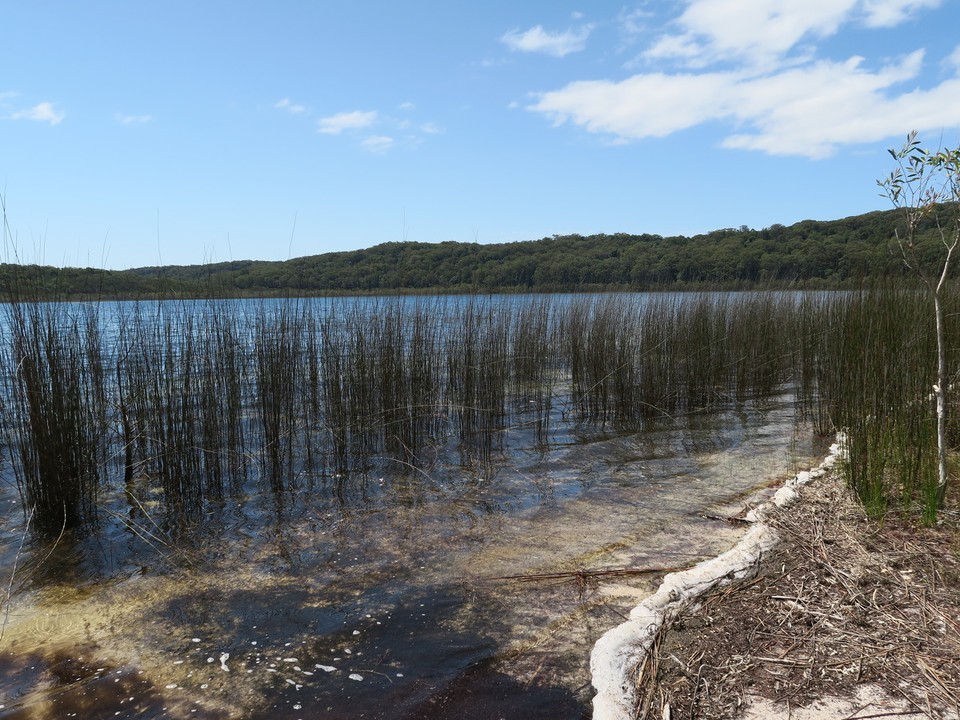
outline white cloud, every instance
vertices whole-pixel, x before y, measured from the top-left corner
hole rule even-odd
[[[395,141],[392,137],[384,135],[376,135],[364,139],[361,143],[361,147],[367,151],[379,154],[385,152],[394,146]]]
[[[647,51],[646,56],[651,59],[675,58],[699,67],[710,62],[726,60],[748,61],[756,65],[767,65],[791,51],[802,41],[826,37],[836,33],[842,23],[850,18],[860,0],[750,0],[692,0],[677,21],[683,32],[665,34]]]
[[[944,0],[683,0],[675,17],[655,35],[643,4],[623,10],[617,18],[620,33],[633,43],[644,37],[650,41],[642,55],[625,66],[644,70],[625,79],[572,82],[556,90],[536,94],[526,109],[545,115],[557,125],[568,123],[611,138],[616,143],[660,137],[710,123],[721,129],[723,147],[816,158],[832,155],[840,146],[883,140],[916,129],[930,131],[960,125],[960,46],[941,62],[947,79],[920,86],[925,53],[922,49],[883,64],[854,55],[846,59],[823,59],[820,42],[851,26],[869,30],[904,23],[921,11],[941,5]]]
[[[56,111],[51,102],[42,102],[30,108],[25,110],[15,112],[10,115],[10,119],[26,119],[35,121],[49,123],[52,127],[63,121],[65,113]]]
[[[318,132],[326,134],[338,135],[347,130],[363,129],[372,125],[377,121],[378,113],[375,111],[353,111],[351,112],[344,112],[322,118],[318,120]]]
[[[593,132],[609,134],[619,138],[632,140],[651,137],[662,137],[729,113],[727,96],[734,79],[731,74],[712,73],[697,75],[668,75],[657,73],[636,75],[621,82],[601,81],[581,81],[572,83],[559,90],[541,94],[537,102],[527,108],[548,115],[557,124],[571,122]]]
[[[443,128],[439,125],[433,122],[425,122],[420,125],[420,130],[425,134],[432,135],[441,134],[444,132]]]
[[[123,125],[136,125],[149,123],[153,120],[152,116],[147,114],[141,115],[134,115],[117,113],[115,116],[117,122]]]
[[[305,112],[306,108],[305,106],[293,103],[289,98],[284,98],[273,105],[274,108],[284,110],[292,114],[300,114]]]
[[[585,25],[575,30],[571,29],[564,32],[552,33],[538,25],[523,32],[513,30],[503,35],[500,40],[512,50],[524,52],[540,52],[556,57],[561,57],[584,49],[588,38],[593,29],[591,25]]]
[[[620,82],[604,81],[574,82],[554,92],[542,93],[528,109],[545,114],[557,124],[569,122],[595,133],[608,134],[620,142],[662,136],[709,122],[726,121],[738,129],[723,140],[725,147],[758,150],[771,154],[822,157],[832,154],[840,145],[874,141],[917,129],[922,131],[960,124],[960,77],[954,77],[929,90],[913,89],[897,96],[895,86],[918,77],[924,54],[920,50],[874,72],[863,68],[863,58],[855,57],[843,62],[823,61],[781,70],[761,76],[746,70],[677,74],[652,73],[635,75]]]
[[[941,4],[941,0],[864,0],[863,9],[865,16],[865,24],[869,27],[893,27],[907,20],[918,10],[937,7]]]
[[[414,103],[409,101],[407,101],[400,104],[397,108],[403,111],[413,111],[416,107]]]

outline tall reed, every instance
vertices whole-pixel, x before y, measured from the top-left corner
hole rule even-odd
[[[96,519],[98,494],[102,483],[106,454],[107,410],[98,316],[95,307],[83,306],[78,313],[68,313],[61,303],[7,304],[7,335],[3,350],[4,365],[11,372],[6,383],[4,435],[9,448],[18,489],[32,515],[34,527],[43,533],[56,533],[91,523]]]
[[[394,299],[244,303],[172,301],[91,306],[15,301],[8,305],[1,349],[6,370],[0,415],[13,474],[37,527],[48,531],[94,523],[103,488],[159,503],[171,520],[189,519],[233,493],[265,490],[282,495],[299,487],[299,479],[331,485],[345,497],[365,484],[369,472],[419,478],[457,454],[461,465],[494,466],[516,431],[532,428],[535,444],[546,447],[555,423],[570,422],[604,432],[637,431],[650,422],[728,408],[792,392],[800,414],[812,418],[820,432],[846,427],[850,441],[849,480],[872,513],[894,504],[916,507],[929,516],[930,357],[932,339],[923,298],[894,286],[862,293],[602,296],[519,298]]]
[[[923,295],[898,286],[863,291],[829,306],[826,329],[821,338],[820,361],[817,370],[820,399],[834,426],[847,430],[849,448],[848,480],[868,510],[879,516],[891,503],[919,505],[928,521],[935,515],[935,491],[931,506],[929,482],[936,482],[935,463],[936,439],[931,393],[935,367],[931,359],[936,357],[929,302]]]

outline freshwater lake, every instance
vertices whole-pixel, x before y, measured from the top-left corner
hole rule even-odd
[[[730,548],[744,531],[719,517],[735,514],[771,485],[815,464],[817,449],[811,428],[799,418],[788,387],[769,397],[740,400],[707,411],[655,417],[639,428],[573,419],[569,383],[560,377],[554,384],[546,431],[513,406],[492,454],[481,463],[466,460],[455,443],[437,444],[430,464],[410,469],[391,462],[374,463],[350,481],[348,492],[330,478],[307,478],[277,493],[245,485],[206,505],[188,533],[172,537],[151,507],[139,507],[118,490],[104,499],[97,532],[83,538],[66,533],[51,543],[25,533],[25,516],[6,452],[0,478],[0,718],[72,717],[345,718],[582,718],[590,715],[589,654],[596,639],[626,616],[670,568],[683,568]]]

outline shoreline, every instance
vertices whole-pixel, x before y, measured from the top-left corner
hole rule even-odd
[[[593,700],[593,720],[634,720],[638,703],[636,674],[644,672],[659,636],[679,614],[711,590],[757,575],[763,557],[775,547],[779,537],[763,520],[773,511],[793,504],[799,497],[797,488],[823,476],[834,467],[841,453],[841,442],[834,442],[824,460],[814,469],[799,473],[781,486],[769,501],[749,512],[746,518],[753,526],[733,548],[714,558],[704,561],[689,569],[667,575],[656,592],[633,609],[627,621],[607,631],[594,645],[590,660],[592,681],[596,694]]]
[[[916,513],[890,510],[881,520],[869,517],[838,471],[826,472],[815,482],[795,487],[800,499],[789,510],[767,505],[763,520],[780,539],[760,560],[750,580],[718,584],[659,625],[641,662],[628,677],[635,706],[624,706],[625,716],[636,720],[683,718],[706,720],[861,720],[891,717],[957,720],[960,716],[960,505],[954,495],[935,527],[921,525]]]

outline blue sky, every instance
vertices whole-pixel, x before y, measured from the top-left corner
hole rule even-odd
[[[281,259],[403,240],[505,242],[569,233],[627,232],[689,235],[719,228],[832,219],[887,207],[874,182],[891,169],[887,149],[916,128],[931,147],[960,145],[960,0],[687,0],[683,2],[445,1],[232,2],[52,2],[4,2],[0,103],[0,183],[18,256],[23,261],[112,268],[247,259]]]

